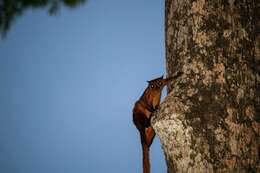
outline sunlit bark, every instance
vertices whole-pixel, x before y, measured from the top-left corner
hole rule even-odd
[[[243,173],[260,172],[259,154],[260,116],[260,78],[259,74],[260,70],[260,0],[254,0],[175,0],[166,0],[166,16],[165,20],[166,44],[166,70],[170,77],[178,71],[183,71],[183,75],[173,84],[168,88],[169,93],[152,120],[152,124],[162,144],[169,173]]]

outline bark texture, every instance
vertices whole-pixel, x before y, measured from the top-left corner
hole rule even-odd
[[[179,71],[184,73],[175,83],[168,86],[169,94],[153,117],[152,125],[160,139],[165,156],[169,173],[255,173],[260,172],[259,154],[260,146],[260,86],[260,34],[260,0],[166,0],[166,16],[165,20],[166,36],[166,69],[169,77]]]

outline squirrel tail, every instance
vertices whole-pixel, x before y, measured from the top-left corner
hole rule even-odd
[[[143,143],[142,142],[143,157],[143,173],[150,173],[150,165],[149,150],[149,146],[147,144]]]

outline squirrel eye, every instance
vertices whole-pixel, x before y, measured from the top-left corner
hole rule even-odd
[[[151,85],[151,88],[154,88],[154,85]]]

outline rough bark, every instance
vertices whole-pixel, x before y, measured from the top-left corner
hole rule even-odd
[[[259,154],[260,146],[259,142],[260,128],[260,74],[260,18],[260,0],[166,0],[166,16],[165,20],[166,36],[166,69],[169,77],[178,71],[183,71],[183,75],[179,78],[177,82],[168,86],[169,94],[152,119],[152,125],[160,139],[165,156],[169,173],[245,173],[253,173],[260,172]]]

